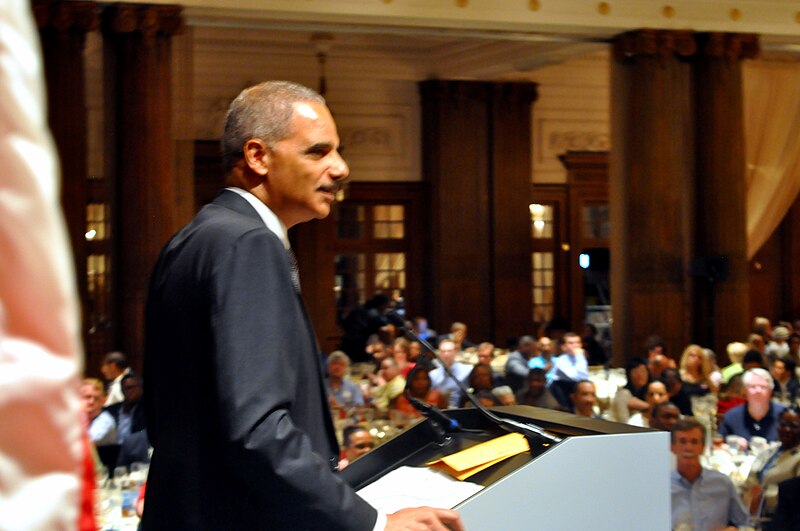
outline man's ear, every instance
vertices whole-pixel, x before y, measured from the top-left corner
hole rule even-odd
[[[243,157],[246,164],[252,171],[259,175],[264,176],[268,174],[270,159],[270,152],[261,139],[253,138],[245,142],[243,149]]]

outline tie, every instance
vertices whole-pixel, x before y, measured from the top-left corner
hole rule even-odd
[[[292,249],[290,247],[287,251],[290,267],[292,283],[297,293],[301,293],[298,263],[295,255]]]

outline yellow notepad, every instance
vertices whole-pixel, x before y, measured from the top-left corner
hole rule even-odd
[[[505,459],[530,450],[529,443],[523,435],[516,433],[510,433],[431,462],[427,466],[445,471],[457,479],[462,481],[483,470]]]

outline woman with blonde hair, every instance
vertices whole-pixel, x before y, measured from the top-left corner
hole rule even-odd
[[[700,346],[696,344],[690,344],[683,351],[680,361],[680,373],[681,379],[689,394],[700,396],[710,393],[717,394],[718,387],[711,378],[714,371],[711,361],[704,353],[704,349]]]

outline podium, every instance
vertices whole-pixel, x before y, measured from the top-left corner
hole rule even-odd
[[[453,508],[460,514],[468,531],[529,530],[666,530],[671,528],[670,491],[669,433],[528,406],[491,407],[495,414],[522,422],[532,422],[562,438],[560,442],[550,444],[542,440],[531,441],[531,452],[515,456],[474,475],[467,480],[485,486],[482,490]],[[447,410],[448,414],[468,430],[449,434],[449,439],[440,445],[428,418],[348,466],[340,473],[356,490],[366,486],[399,466],[418,466],[507,433],[474,409]]]

